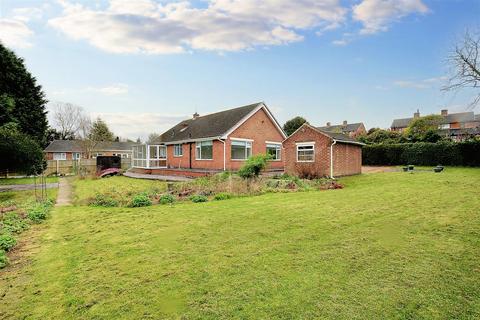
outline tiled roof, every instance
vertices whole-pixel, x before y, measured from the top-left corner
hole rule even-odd
[[[182,121],[161,135],[157,142],[162,143],[169,143],[179,141],[190,141],[205,138],[210,138],[222,136],[243,119],[258,107],[265,105],[262,103],[257,103],[249,105],[214,113]]]
[[[333,125],[327,126],[319,127],[317,128],[324,131],[335,132],[354,132],[358,130],[362,125],[362,123],[349,123],[346,125],[341,124],[339,125]]]
[[[83,150],[81,141],[77,140],[54,140],[43,150],[46,152],[82,152]],[[97,143],[93,151],[132,151],[132,146],[136,144],[135,142],[113,142],[103,141]]]
[[[363,145],[363,144],[351,137],[342,133],[338,133],[334,132],[326,131],[322,129],[324,127],[317,127],[315,128],[331,138],[338,141],[346,143],[356,144]]]
[[[446,124],[451,123],[455,123],[457,122],[462,123],[474,121],[476,117],[473,112],[463,112],[459,113],[455,113],[449,114],[445,116],[444,117],[443,123]],[[404,118],[402,119],[394,119],[392,123],[391,128],[404,128],[408,127],[411,122],[412,122],[414,118]]]

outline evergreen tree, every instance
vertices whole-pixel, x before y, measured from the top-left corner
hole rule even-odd
[[[47,120],[45,106],[47,101],[40,85],[38,85],[36,79],[29,73],[24,64],[24,60],[16,56],[14,52],[10,50],[0,43],[0,126],[10,122],[18,123],[18,131],[26,134],[42,146],[46,143]]]
[[[91,130],[88,138],[92,141],[114,141],[115,137],[108,127],[108,126],[102,119],[98,117],[92,124]]]

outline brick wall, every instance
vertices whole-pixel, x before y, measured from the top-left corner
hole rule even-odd
[[[314,129],[309,126],[303,126],[302,128],[287,139],[283,144],[285,156],[285,172],[289,174],[297,175],[330,176],[330,147],[333,141],[332,139]],[[356,145],[337,143],[334,147],[334,176],[341,176],[361,173],[361,147]],[[315,162],[297,162],[296,157],[297,157],[296,144],[302,142],[315,142]]]

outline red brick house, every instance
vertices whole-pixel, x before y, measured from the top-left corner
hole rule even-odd
[[[53,140],[44,150],[46,160],[74,160],[85,159],[88,157],[84,151],[84,148],[81,141],[77,140]],[[94,148],[90,153],[92,158],[96,158],[96,156],[119,156],[122,158],[131,158],[132,152],[132,147],[137,143],[131,142],[102,141],[95,144]]]
[[[322,130],[305,123],[295,132],[283,141],[285,164],[285,172],[289,174],[296,175],[303,177],[334,177],[358,174],[361,174],[362,154],[362,146],[363,144],[348,136],[341,133],[336,133]]]
[[[195,177],[222,171],[236,171],[243,165],[246,159],[252,155],[269,153],[273,155],[273,160],[269,161],[268,170],[274,170],[283,171],[284,165],[282,147],[282,141],[287,137],[265,103],[256,103],[245,106],[202,116],[196,114],[190,119],[182,121],[161,135],[158,141],[153,144],[146,144],[134,146],[133,151],[133,172],[164,175],[181,175]]]

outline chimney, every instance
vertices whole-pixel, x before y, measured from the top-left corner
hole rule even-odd
[[[193,119],[197,119],[200,115],[196,112],[193,114]]]
[[[442,109],[441,112],[442,117],[443,116],[447,116],[448,114],[448,109]]]
[[[330,121],[329,123],[328,121],[326,124],[327,127],[330,127],[331,125]]]
[[[344,120],[343,122],[343,126],[346,126],[347,124],[347,120]]]
[[[415,119],[420,117],[420,113],[418,108],[417,110],[418,111],[414,113],[414,117]]]

